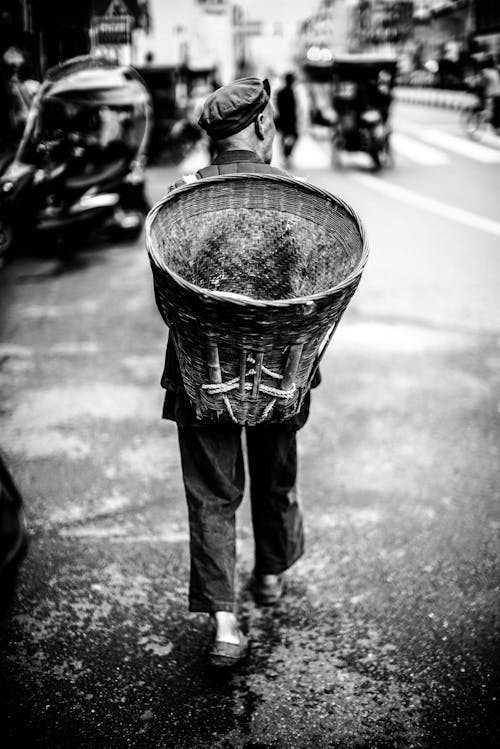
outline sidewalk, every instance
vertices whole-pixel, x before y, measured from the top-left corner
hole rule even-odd
[[[474,104],[477,100],[475,96],[467,92],[459,91],[445,90],[422,87],[411,87],[397,86],[394,90],[394,99],[399,102],[404,103],[445,108],[455,110],[461,110]]]

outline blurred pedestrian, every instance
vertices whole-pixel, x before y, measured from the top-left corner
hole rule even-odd
[[[22,52],[14,47],[10,47],[4,53],[0,65],[0,150],[5,152],[15,150],[21,138],[33,97],[36,91],[36,82],[32,80],[25,80],[21,75],[21,70],[25,62]]]
[[[276,100],[277,106],[277,114],[276,125],[281,137],[281,147],[286,166],[290,166],[290,159],[298,137],[297,126],[297,103],[294,89],[295,77],[293,73],[287,73],[285,77],[285,85],[278,91]]]
[[[7,601],[7,595],[10,591],[12,581],[27,544],[27,536],[22,497],[12,478],[2,455],[0,453],[0,606],[2,610]]]
[[[484,100],[489,108],[491,121],[494,127],[500,127],[500,73],[494,59],[493,55],[487,54],[481,66],[481,85],[483,90]]]
[[[185,391],[174,345],[169,335],[162,385],[166,390],[163,417],[177,422],[184,485],[189,513],[191,566],[189,596],[189,611],[210,613],[213,622],[214,636],[209,655],[212,666],[233,666],[246,655],[248,643],[238,624],[235,609],[235,515],[243,497],[245,479],[240,426],[231,422],[217,422],[197,418]],[[298,498],[296,433],[308,419],[310,397],[308,393],[299,414],[283,423],[268,422],[245,429],[251,489],[251,502],[255,547],[255,561],[251,586],[257,604],[272,605],[278,601],[283,591],[285,571],[302,555],[304,547],[302,514]],[[268,81],[249,77],[237,80],[213,92],[205,101],[199,123],[213,142],[216,155],[211,165],[196,173],[197,178],[240,173],[287,174],[270,165],[276,129]],[[175,183],[170,189],[176,189],[190,178]],[[313,387],[319,383],[319,375],[313,380]]]
[[[388,121],[393,98],[392,93],[392,78],[391,73],[387,70],[382,70],[378,73],[375,97],[374,102],[381,115],[383,123],[386,124]]]

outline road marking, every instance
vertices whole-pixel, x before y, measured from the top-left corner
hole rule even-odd
[[[467,139],[455,136],[448,133],[433,129],[422,129],[417,131],[412,129],[412,134],[428,142],[467,157],[483,163],[500,163],[500,151]]]
[[[351,178],[369,188],[411,205],[418,207],[440,216],[462,224],[500,237],[500,223],[465,210],[441,202],[432,198],[426,197],[400,186],[390,183],[369,175],[353,174]]]
[[[441,151],[424,144],[409,136],[395,131],[391,136],[391,143],[394,147],[396,151],[405,157],[422,165],[429,166],[445,165],[450,162],[448,156]]]
[[[328,165],[331,159],[331,134],[327,141],[317,141],[310,133],[304,133],[299,139],[293,153],[293,167],[307,169],[321,169]]]

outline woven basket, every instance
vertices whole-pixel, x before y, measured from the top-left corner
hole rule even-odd
[[[146,241],[153,273],[156,302],[176,347],[185,389],[198,417],[232,421],[249,427],[268,420],[275,422],[288,419],[298,412],[326,347],[359,282],[369,252],[364,231],[356,214],[345,202],[323,190],[291,177],[257,174],[236,174],[203,179],[180,187],[166,196],[150,211],[146,225]]]

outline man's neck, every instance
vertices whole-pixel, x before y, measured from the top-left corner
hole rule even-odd
[[[239,161],[248,161],[264,163],[262,158],[254,151],[249,148],[234,147],[232,148],[225,149],[219,153],[217,155],[213,162],[214,164],[218,164]]]

